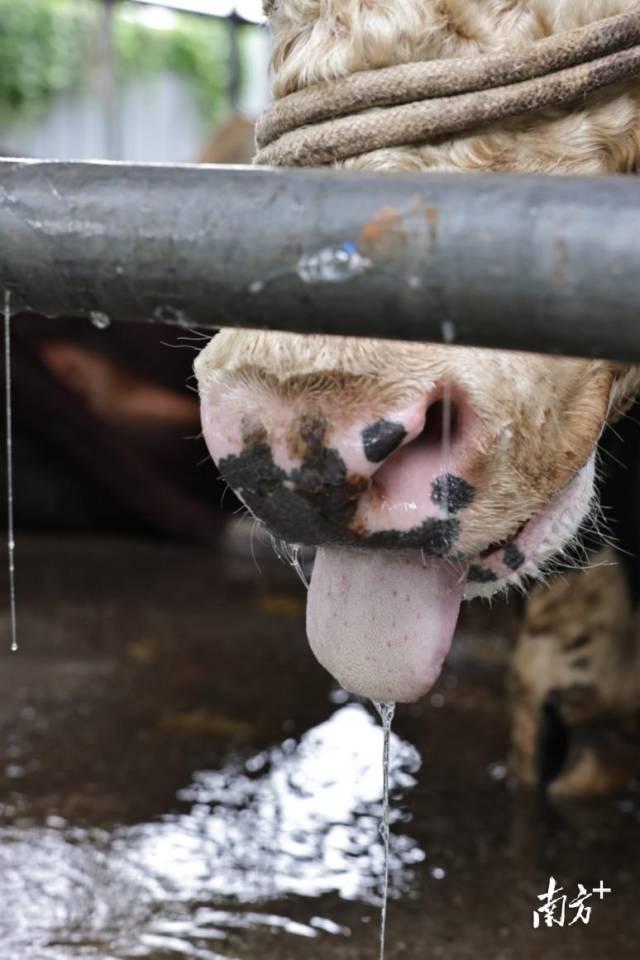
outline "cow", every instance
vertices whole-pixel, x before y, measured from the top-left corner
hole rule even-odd
[[[624,422],[640,389],[640,368],[607,361],[528,355],[456,346],[225,329],[213,338],[196,360],[204,437],[220,471],[254,516],[282,540],[317,547],[307,611],[307,633],[317,658],[349,691],[379,701],[412,701],[424,695],[436,680],[452,640],[461,601],[529,585],[542,578],[581,536],[586,524],[601,530],[597,493],[605,481],[620,493],[622,481],[610,478],[600,452],[609,441],[609,426]],[[531,591],[514,660],[512,685],[514,706],[512,770],[517,778],[571,795],[607,792],[627,775],[640,717],[640,679],[631,576],[616,549],[608,546],[591,569]],[[318,82],[406,62],[481,56],[525,45],[633,9],[635,0],[268,0],[264,6],[273,30],[273,92],[276,99]],[[632,78],[574,102],[504,119],[431,142],[381,148],[334,163],[343,169],[388,172],[514,172],[558,175],[636,173],[640,162],[640,80]]]

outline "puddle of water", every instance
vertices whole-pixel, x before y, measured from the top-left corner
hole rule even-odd
[[[200,771],[178,795],[187,810],[146,823],[103,830],[74,828],[53,817],[47,826],[11,826],[0,830],[0,939],[12,960],[67,960],[77,957],[98,957],[102,960],[127,960],[135,957],[212,959],[234,957],[234,933],[259,928],[277,930],[298,938],[347,937],[350,930],[328,917],[318,916],[318,902],[310,902],[305,922],[259,910],[261,905],[290,894],[305,899],[328,894],[380,906],[384,872],[384,847],[380,835],[382,729],[362,705],[350,702],[302,737],[252,755],[233,755],[221,769]],[[422,849],[406,834],[395,832],[390,838],[389,887],[392,896],[409,895],[413,865],[425,859]],[[395,798],[392,820],[402,820],[401,796],[413,787],[420,760],[416,749],[393,734],[389,784]]]
[[[28,650],[17,658],[0,649],[0,956],[9,960],[300,960],[358,960],[377,957],[384,846],[380,837],[382,732],[377,716],[330,685],[309,659],[300,621],[265,616],[250,595],[230,592],[199,554],[98,541],[92,546],[22,541],[21,591],[29,601],[22,614]],[[635,960],[640,929],[637,901],[640,814],[637,783],[618,799],[585,810],[559,806],[506,786],[508,725],[501,660],[494,654],[496,624],[479,608],[432,698],[398,710],[391,747],[391,907],[386,921],[389,960],[424,956],[460,960],[486,956],[494,960]],[[592,890],[602,880],[614,893],[595,905],[591,924],[564,931],[533,931],[531,916],[552,875],[574,896],[579,882]],[[143,618],[139,598],[150,582],[155,585]],[[60,596],[83,616],[59,613]],[[418,772],[419,754],[428,759],[428,777]]]

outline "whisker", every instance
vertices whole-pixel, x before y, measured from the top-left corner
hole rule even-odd
[[[170,349],[187,349],[197,353],[201,352],[199,347],[184,343],[169,343],[161,340],[161,345]]]
[[[260,576],[262,575],[262,572],[257,561],[255,553],[254,544],[254,537],[257,525],[259,527],[259,521],[254,516],[253,521],[251,528],[250,539],[250,548],[253,561],[257,571]]]

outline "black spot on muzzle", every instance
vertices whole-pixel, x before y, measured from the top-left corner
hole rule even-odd
[[[469,582],[473,582],[486,584],[495,582],[499,579],[497,575],[493,570],[474,564],[470,567],[467,578]]]
[[[504,550],[503,557],[505,565],[510,569],[515,572],[525,563],[526,557],[521,551],[515,543],[510,543]]]
[[[402,442],[408,433],[401,423],[381,419],[366,427],[362,432],[363,445],[367,461],[374,463],[379,463],[386,459]]]
[[[451,474],[446,474],[436,479],[432,485],[431,496],[432,502],[454,514],[469,507],[475,499],[475,488],[461,477]]]
[[[246,445],[240,454],[223,458],[218,464],[221,474],[255,516],[266,524],[273,534],[290,542],[311,545],[329,544],[397,549],[420,548],[431,556],[446,556],[460,535],[460,524],[455,518],[429,519],[410,530],[390,530],[373,532],[353,526],[360,494],[368,488],[369,480],[361,476],[348,474],[345,464],[338,451],[318,443],[316,435],[313,442],[306,442],[305,455],[301,466],[288,472],[275,464],[270,446],[263,441],[263,435],[254,431],[251,438],[253,442]]]
[[[388,548],[414,548],[423,549],[428,556],[442,557],[446,556],[459,537],[460,531],[460,524],[455,518],[445,519],[429,518],[420,526],[407,530],[392,530],[375,532],[368,535],[366,539],[366,546]]]
[[[362,482],[348,480],[344,463],[336,451],[324,447],[316,456],[310,457],[298,468],[288,473],[275,464],[270,446],[261,443],[252,447],[245,447],[241,454],[226,457],[218,463],[221,474],[255,516],[264,522],[274,534],[290,542],[314,544],[333,541],[340,532],[349,527],[357,506],[357,499],[363,488]]]

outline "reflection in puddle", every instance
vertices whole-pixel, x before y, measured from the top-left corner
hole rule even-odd
[[[0,833],[0,939],[12,960],[90,956],[116,960],[136,957],[191,958],[207,960],[234,955],[227,941],[234,931],[260,927],[276,928],[297,936],[348,935],[348,930],[310,908],[307,924],[256,910],[240,910],[241,906],[293,895],[309,898],[333,892],[346,899],[378,904],[383,853],[379,830],[381,791],[381,728],[360,704],[347,704],[302,737],[250,757],[235,755],[221,770],[199,772],[178,797],[191,809],[147,824],[101,831],[54,827],[5,828]],[[412,840],[395,830],[391,835],[390,890],[397,895],[408,890],[412,865],[425,857]],[[395,794],[411,787],[420,762],[416,749],[393,735],[390,785]]]

